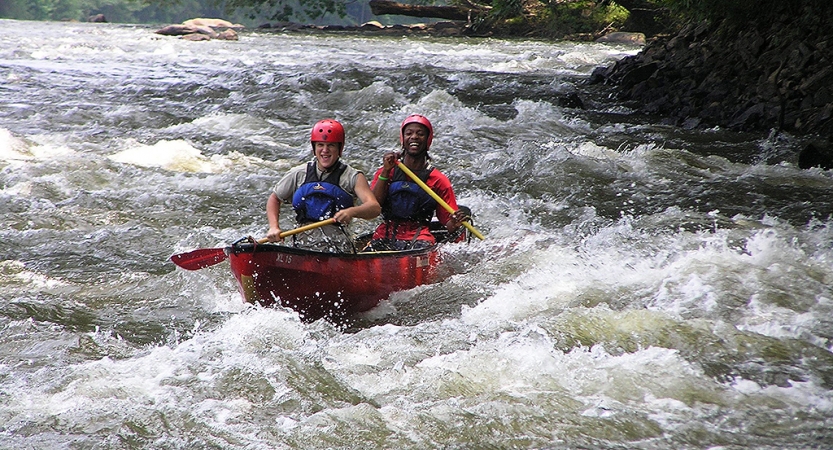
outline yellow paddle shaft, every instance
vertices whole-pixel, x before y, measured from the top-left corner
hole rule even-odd
[[[335,224],[336,222],[335,218],[331,218],[325,220],[313,223],[302,226],[286,231],[280,233],[280,237],[283,238],[299,233],[320,227],[330,224]]]
[[[336,223],[335,218],[332,218],[309,224],[302,226],[286,231],[280,233],[280,237],[283,238],[306,231],[317,228],[327,225]],[[269,242],[267,238],[262,238],[256,241],[260,244]]]
[[[402,162],[398,160],[397,164],[402,171],[404,172],[447,211],[453,215],[456,211],[428,186],[413,172]],[[484,240],[484,236],[468,222],[466,221],[461,223],[475,236],[481,240]]]

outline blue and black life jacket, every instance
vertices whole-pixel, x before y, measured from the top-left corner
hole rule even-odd
[[[385,220],[402,221],[410,221],[424,223],[430,222],[438,203],[406,174],[398,168],[395,168],[389,187],[387,196],[382,207],[382,215]],[[434,169],[430,168],[413,172],[424,182],[427,182],[430,174]]]
[[[334,170],[325,175],[327,181],[322,181],[318,175],[315,160],[307,164],[305,181],[295,192],[292,199],[292,205],[296,213],[296,218],[299,223],[314,222],[323,220],[333,217],[337,211],[353,206],[354,202],[352,196],[339,186],[339,180],[347,168],[346,164],[340,161]]]

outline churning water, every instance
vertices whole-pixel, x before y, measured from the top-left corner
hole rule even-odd
[[[512,40],[243,32],[239,41],[192,42],[154,34],[151,26],[0,21],[0,449],[316,449],[643,448],[783,449],[830,448],[833,444],[833,173],[797,169],[793,151],[800,139],[783,135],[743,135],[721,130],[680,131],[608,101],[604,89],[582,84],[592,70],[640,49],[606,44]],[[244,236],[266,234],[265,203],[270,188],[286,169],[309,158],[308,131],[314,121],[333,116],[347,127],[346,160],[368,172],[380,164],[382,154],[398,145],[397,123],[414,111],[429,116],[436,126],[433,160],[454,182],[460,203],[472,208],[486,240],[445,247],[444,257],[459,273],[440,283],[394,294],[346,329],[323,321],[304,325],[292,311],[246,306],[225,263],[191,273],[174,267],[168,256],[197,248],[222,246]],[[567,107],[562,100],[577,94],[585,108]],[[358,221],[356,231],[372,230],[375,221]]]

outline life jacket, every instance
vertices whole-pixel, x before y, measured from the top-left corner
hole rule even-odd
[[[423,223],[430,223],[438,203],[406,174],[398,168],[395,168],[389,187],[388,193],[382,206],[382,214],[385,221],[409,221]],[[430,168],[414,172],[423,182],[427,182],[430,174],[434,169]]]
[[[346,164],[339,162],[336,168],[326,177],[328,181],[321,181],[316,168],[316,163],[313,161],[308,163],[304,182],[295,192],[292,199],[292,205],[296,213],[296,218],[299,223],[314,222],[323,220],[333,217],[337,211],[353,206],[354,202],[352,196],[338,185],[339,180],[347,168]]]

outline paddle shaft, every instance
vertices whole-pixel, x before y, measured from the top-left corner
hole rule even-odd
[[[306,231],[324,226],[330,224],[336,224],[336,218],[331,218],[325,220],[305,225],[291,230],[285,231],[280,233],[280,237],[283,238]],[[267,242],[266,237],[258,241],[260,243]]]
[[[284,238],[306,231],[330,224],[335,224],[335,219],[331,218],[326,220],[309,224],[286,231],[279,233],[280,238]],[[268,238],[262,238],[257,240],[257,244],[261,244],[269,242]]]
[[[299,233],[331,224],[335,224],[336,222],[335,218],[332,218],[309,224],[302,226],[286,231],[279,233],[280,238],[285,238]],[[262,238],[257,240],[257,244],[261,244],[269,242],[268,238]]]
[[[427,185],[401,161],[396,161],[399,168],[404,172],[447,211],[453,215],[456,211]],[[461,223],[475,236],[481,240],[484,240],[484,236],[468,222],[466,221]]]

